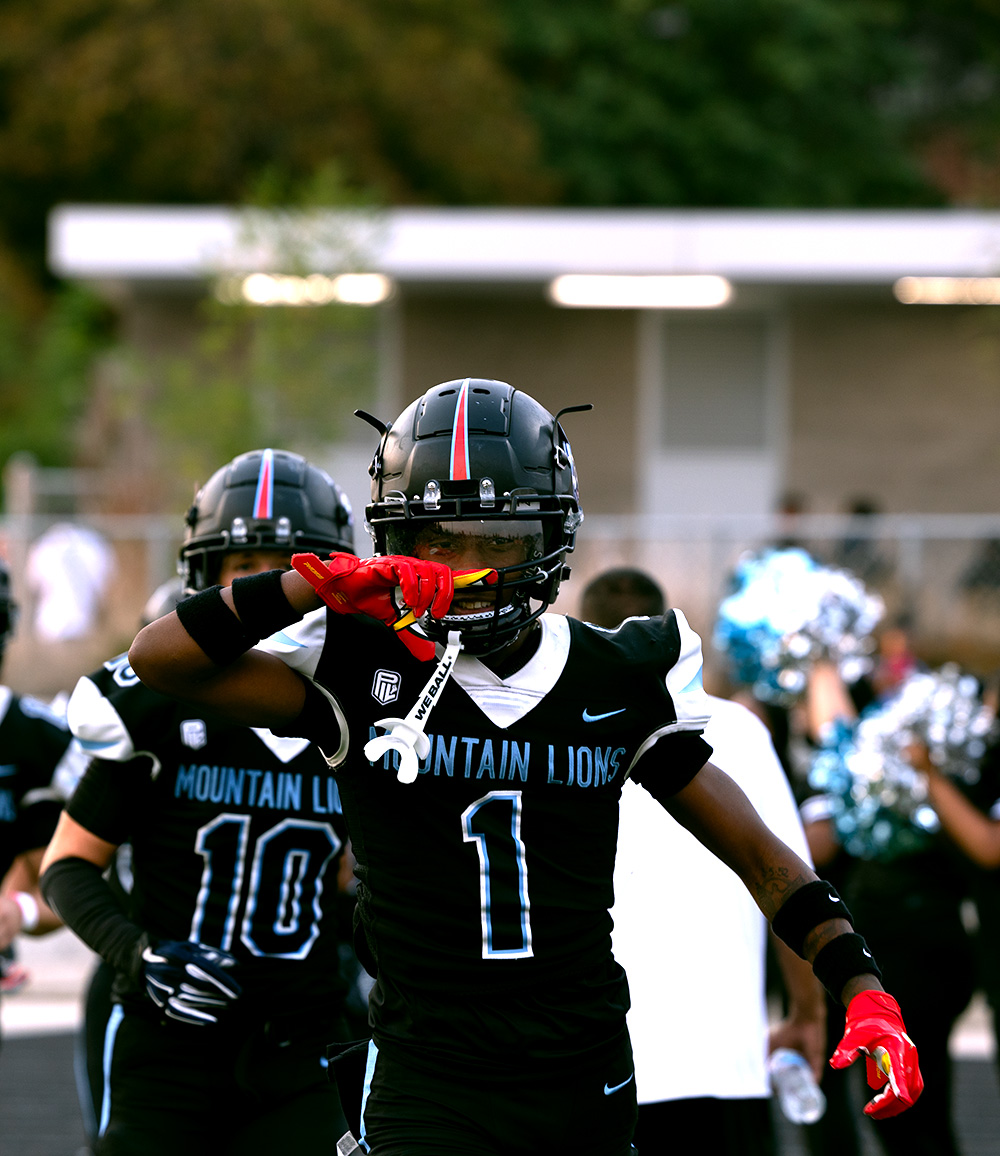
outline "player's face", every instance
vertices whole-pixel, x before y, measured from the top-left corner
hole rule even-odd
[[[539,522],[497,521],[463,521],[431,524],[422,528],[415,537],[413,548],[415,557],[443,563],[454,570],[489,568],[497,569],[521,564],[541,555],[542,529]]]
[[[245,550],[229,552],[223,556],[217,581],[219,585],[229,586],[235,578],[262,573],[275,569],[286,570],[290,568],[290,554],[279,550]]]
[[[542,556],[543,536],[541,523],[499,520],[432,523],[420,529],[413,540],[410,554],[417,558],[443,563],[453,570],[501,569],[522,564]],[[456,591],[449,613],[474,613],[493,609],[493,599],[482,587]]]

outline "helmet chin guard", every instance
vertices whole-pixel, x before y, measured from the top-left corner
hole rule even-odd
[[[569,574],[564,560],[574,547],[576,531],[583,520],[571,447],[557,419],[543,407],[531,397],[501,381],[467,378],[439,384],[407,407],[389,428],[377,423],[382,436],[371,465],[372,501],[366,510],[366,525],[378,554],[422,555],[428,533],[436,527],[461,534],[475,534],[489,541],[526,542],[521,558],[495,566],[486,547],[478,560],[451,566],[455,570],[474,565],[494,568],[498,577],[483,600],[490,605],[433,619],[425,615],[415,629],[435,641],[445,642],[449,632],[460,631],[464,652],[482,656],[504,648],[555,600],[561,580]]]

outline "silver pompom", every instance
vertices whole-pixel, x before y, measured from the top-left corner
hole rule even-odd
[[[716,647],[729,657],[735,679],[751,686],[759,699],[790,706],[805,691],[809,667],[819,659],[834,661],[845,681],[851,684],[872,668],[875,648],[873,633],[885,610],[881,598],[866,591],[862,583],[846,571],[823,567],[802,549],[786,549],[747,555],[740,560],[733,577],[734,591],[720,604],[714,638]]]
[[[927,745],[933,763],[945,774],[969,784],[979,780],[979,764],[996,726],[994,713],[982,703],[978,681],[951,664],[936,672],[913,672],[889,700],[869,710],[852,726],[840,721],[832,727],[809,772],[809,784],[830,797],[833,818],[841,844],[855,857],[887,860],[924,846],[939,827],[939,819],[928,802],[925,778],[907,762],[907,749],[916,742]]]

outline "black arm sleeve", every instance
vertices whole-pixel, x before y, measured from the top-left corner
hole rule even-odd
[[[664,803],[688,785],[711,757],[713,748],[705,741],[700,733],[682,733],[672,736],[662,749],[656,744],[642,756],[633,768],[630,777],[641,785],[660,802]],[[665,759],[663,751],[669,751],[669,763]]]
[[[82,941],[103,957],[112,967],[126,978],[130,987],[137,985],[141,967],[141,952],[148,942],[148,934],[126,917],[97,865],[79,857],[68,857],[56,861],[47,868],[40,880],[41,890],[48,904]]]

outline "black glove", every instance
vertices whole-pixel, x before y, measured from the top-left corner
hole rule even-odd
[[[241,993],[241,986],[228,974],[236,965],[236,959],[226,952],[191,941],[163,941],[146,946],[141,954],[143,976],[147,992],[155,1004],[169,1017],[190,1025],[201,1025],[218,1022],[218,1018]]]

